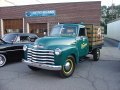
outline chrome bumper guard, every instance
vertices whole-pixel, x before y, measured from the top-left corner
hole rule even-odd
[[[57,71],[62,69],[62,66],[58,66],[45,64],[41,64],[36,62],[32,62],[29,60],[27,60],[23,59],[22,61],[28,65],[35,67],[44,69],[49,70],[53,70]]]

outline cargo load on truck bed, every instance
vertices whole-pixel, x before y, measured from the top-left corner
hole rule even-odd
[[[90,49],[93,49],[95,47],[101,45],[99,46],[103,45],[104,41],[103,39],[104,39],[103,33],[104,33],[101,27],[100,26],[96,26],[92,24],[86,24],[85,26],[87,30],[87,37],[88,35],[89,45]]]

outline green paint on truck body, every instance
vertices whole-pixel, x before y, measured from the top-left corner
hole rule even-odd
[[[85,36],[79,36],[79,32],[80,28],[84,28],[84,25],[76,24],[59,24],[61,25],[57,25],[51,29],[55,32],[51,32],[51,35],[49,36],[44,37],[40,38],[35,41],[34,45],[27,45],[27,48],[29,48],[37,50],[53,50],[54,52],[54,62],[56,66],[59,65],[63,66],[64,65],[65,65],[67,57],[70,55],[73,55],[75,58],[76,65],[78,63],[79,59],[80,58],[87,55],[89,52],[89,47],[88,38]],[[61,51],[60,55],[57,55],[56,56],[55,51],[58,47]],[[27,60],[27,53],[28,55],[27,49],[25,52],[24,59]],[[70,29],[68,28],[75,29],[72,31],[68,30],[68,32],[66,32],[65,29]],[[37,48],[36,47],[35,49],[35,45],[41,46]],[[62,28],[65,31],[64,34],[61,33],[63,33]],[[60,33],[57,33],[58,32]]]

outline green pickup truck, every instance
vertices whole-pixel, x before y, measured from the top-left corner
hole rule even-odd
[[[60,76],[65,77],[63,78],[69,77],[72,75],[75,69],[76,64],[78,64],[81,59],[82,58],[89,54],[91,54],[93,55],[93,59],[94,61],[98,61],[100,56],[100,49],[102,48],[103,42],[103,37],[101,33],[101,29],[97,26],[92,25],[71,24],[60,24],[53,27],[49,36],[47,36],[40,38],[35,41],[34,45],[28,44],[30,45],[24,45],[23,49],[24,51],[24,55],[23,62],[26,63],[31,70],[39,70],[41,67],[41,69],[54,70],[59,72]]]

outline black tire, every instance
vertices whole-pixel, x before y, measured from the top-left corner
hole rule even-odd
[[[93,59],[94,61],[98,61],[100,57],[100,49],[94,49],[93,52]]]
[[[39,68],[31,66],[28,65],[28,66],[32,71],[36,71],[41,70]]]
[[[59,71],[61,77],[64,78],[70,77],[73,73],[75,69],[75,58],[72,56],[68,56],[67,60],[66,61],[66,65],[71,65],[69,66],[68,67],[64,65],[63,67],[62,65],[62,70]]]
[[[0,55],[0,67],[4,66],[6,63],[6,59],[5,55],[1,54]]]

